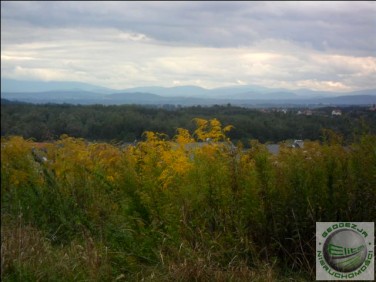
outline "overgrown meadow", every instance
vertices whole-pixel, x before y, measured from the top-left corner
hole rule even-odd
[[[3,281],[252,281],[307,281],[315,279],[315,227],[317,221],[376,221],[376,135],[365,134],[354,136],[352,145],[343,146],[341,137],[330,131],[324,131],[322,141],[306,141],[302,149],[292,148],[282,143],[279,154],[271,155],[264,145],[252,139],[250,149],[244,150],[240,144],[233,146],[225,135],[232,127],[223,127],[218,120],[195,119],[196,129],[193,133],[180,128],[172,138],[160,133],[146,132],[144,141],[127,147],[106,143],[90,143],[84,140],[65,136],[54,142],[41,144],[15,136],[1,139],[1,277]]]

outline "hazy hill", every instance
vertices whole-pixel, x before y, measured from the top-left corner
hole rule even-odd
[[[195,86],[159,87],[143,87],[131,88],[119,91],[84,83],[74,82],[53,82],[19,81],[7,79],[2,79],[1,90],[1,97],[7,99],[14,101],[22,101],[34,103],[62,103],[85,104],[170,104],[193,105],[207,105],[231,103],[235,105],[261,105],[265,106],[272,105],[312,105],[316,104],[351,105],[360,105],[376,103],[376,90],[372,89],[345,93],[341,92],[314,91],[306,89],[290,90],[269,88],[249,85],[235,86],[212,89],[207,89]]]
[[[196,86],[188,86],[166,87],[161,87],[155,86],[157,87],[143,87],[131,88],[119,91],[125,93],[133,93],[137,92],[148,93],[152,93],[160,96],[169,97],[205,97],[209,94],[211,90]]]
[[[311,102],[314,103],[333,104],[342,105],[359,105],[363,104],[363,105],[376,103],[376,95],[345,95],[347,96],[342,96],[327,98],[318,98],[310,99]]]

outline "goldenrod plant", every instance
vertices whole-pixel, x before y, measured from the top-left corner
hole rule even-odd
[[[57,141],[41,143],[15,136],[1,138],[1,217],[2,221],[1,276],[3,281],[247,281],[308,281],[314,279],[315,251],[315,222],[320,221],[376,221],[376,135],[362,134],[351,145],[343,146],[341,137],[327,131],[323,142],[305,140],[303,148],[293,148],[281,142],[279,154],[270,154],[265,145],[255,140],[250,141],[250,149],[234,146],[226,135],[232,126],[224,126],[216,119],[207,120],[200,118],[193,120],[197,128],[191,131],[180,127],[172,137],[156,132],[145,132],[142,140],[129,146],[89,141],[64,135]]]

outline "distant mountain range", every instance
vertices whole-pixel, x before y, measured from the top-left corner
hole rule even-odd
[[[207,89],[195,86],[161,87],[140,87],[121,90],[116,90],[84,83],[76,82],[57,82],[21,81],[1,78],[1,98],[13,101],[19,101],[35,103],[63,103],[86,104],[171,104],[187,106],[190,105],[201,105],[228,104],[249,106],[256,105],[272,106],[279,105],[316,105],[320,104],[327,105],[367,105],[376,103],[376,89],[372,89],[345,93],[341,92],[315,91],[304,89],[293,90],[269,88],[249,85],[218,88],[214,89]]]

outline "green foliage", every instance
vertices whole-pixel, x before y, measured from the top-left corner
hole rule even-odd
[[[365,107],[348,107],[342,109],[343,115],[338,117],[331,117],[332,108],[325,108],[315,109],[313,116],[297,115],[298,109],[291,109],[285,114],[272,109],[268,112],[264,112],[257,109],[250,109],[232,106],[192,107],[178,107],[172,110],[131,105],[112,106],[96,105],[62,105],[54,104],[40,105],[11,103],[1,105],[1,136],[17,135],[26,138],[33,138],[38,141],[55,140],[63,134],[88,140],[104,141],[131,142],[142,139],[144,131],[160,132],[172,137],[178,128],[186,128],[194,134],[201,134],[200,129],[197,133],[191,120],[219,120],[225,125],[232,124],[233,128],[224,127],[222,135],[210,130],[217,125],[209,124],[202,127],[203,133],[212,132],[215,138],[224,138],[224,133],[235,143],[241,140],[246,147],[249,139],[257,139],[261,142],[278,142],[289,139],[302,139],[319,140],[323,134],[322,130],[326,128],[342,135],[343,141],[349,144],[354,138],[353,134],[358,136],[366,131],[371,134],[376,134],[376,115]]]
[[[63,135],[59,140],[47,143],[38,143],[18,137],[2,138],[1,145],[2,266],[1,275],[3,281],[67,280],[111,281],[115,280],[202,281],[213,279],[224,281],[277,281],[292,278],[307,280],[314,278],[315,226],[316,221],[374,221],[376,217],[376,179],[376,135],[370,134],[358,135],[353,143],[344,147],[342,138],[331,131],[325,131],[323,143],[306,141],[303,149],[291,148],[282,144],[279,155],[271,155],[263,144],[253,139],[248,150],[233,147],[224,133],[231,128],[223,128],[218,120],[196,119],[196,128],[191,130],[179,128],[172,139],[163,133],[145,132],[142,142],[126,147],[102,143],[90,143],[84,140]]]

